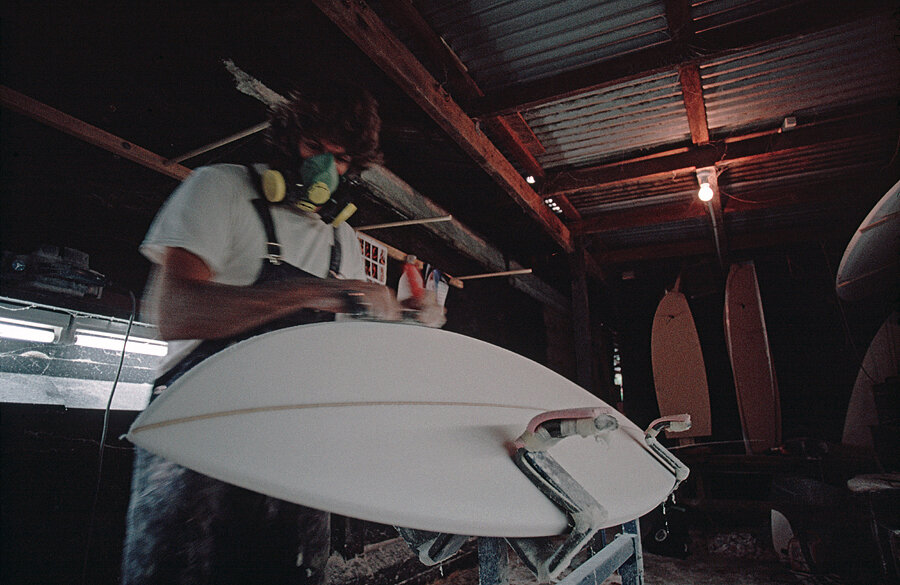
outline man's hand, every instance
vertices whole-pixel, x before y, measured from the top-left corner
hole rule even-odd
[[[385,285],[360,280],[340,281],[334,281],[342,286],[341,294],[343,295],[344,306],[335,312],[353,313],[360,309],[369,318],[388,321],[397,321],[401,319],[403,307],[397,300],[393,291]]]
[[[414,315],[417,320],[424,325],[437,328],[443,326],[446,322],[446,312],[445,308],[438,304],[434,291],[426,290],[421,297],[411,297],[403,301],[402,305],[408,309],[414,311]]]

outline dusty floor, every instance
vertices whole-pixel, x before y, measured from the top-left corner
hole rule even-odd
[[[646,585],[804,585],[804,580],[779,562],[774,552],[758,548],[748,559],[737,556],[727,547],[718,546],[713,542],[713,546],[697,547],[688,558],[682,560],[644,552],[644,581]],[[532,573],[522,566],[515,555],[510,553],[510,585],[532,585],[537,583]],[[437,581],[431,585],[478,585],[477,569],[473,568],[452,573]],[[609,585],[622,583],[618,575],[614,575],[603,583]]]

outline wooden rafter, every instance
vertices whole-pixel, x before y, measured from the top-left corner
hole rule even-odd
[[[893,128],[896,124],[895,103],[887,101],[859,105],[855,112],[826,121],[798,120],[798,127],[789,132],[781,132],[777,129],[735,137],[701,146],[685,147],[625,161],[572,170],[548,176],[545,187],[548,196],[566,195],[594,186],[627,181],[658,174],[689,172],[696,168],[711,166],[725,162],[750,162],[771,157],[777,152],[816,145],[839,138],[846,138],[884,132],[884,128]]]
[[[594,254],[596,261],[605,265],[628,263],[673,258],[681,258],[695,256],[708,256],[716,253],[715,246],[711,239],[702,239],[683,242],[648,245],[618,250],[609,250]],[[819,227],[812,228],[788,228],[753,234],[744,234],[730,237],[729,242],[731,251],[739,251],[800,243],[836,240],[845,240],[848,235],[844,229],[834,228],[823,229]]]
[[[331,20],[392,79],[509,195],[567,252],[573,251],[571,235],[567,227],[544,204],[542,199],[491,142],[480,132],[475,123],[383,23],[376,14],[363,3],[328,0],[313,0],[319,9]]]
[[[708,206],[693,197],[689,202],[657,206],[652,206],[607,212],[588,217],[575,225],[574,231],[578,235],[594,235],[602,237],[604,233],[621,230],[661,225],[666,223],[708,217],[709,211]],[[845,193],[854,189],[856,181],[851,178],[845,183],[832,184],[829,190],[788,188],[767,193],[766,198],[757,201],[741,200],[730,200],[725,196],[721,198],[715,196],[713,201],[724,199],[729,203],[724,206],[719,202],[713,209],[718,223],[725,226],[729,217],[747,212],[781,208],[799,205],[822,205],[828,202],[839,204],[844,198]],[[728,249],[735,249],[729,237]],[[713,191],[718,195],[718,188]]]
[[[679,67],[679,77],[683,100],[693,143],[697,145],[702,145],[708,143],[710,139],[699,67],[698,62],[682,63]]]
[[[134,144],[129,141],[103,130],[4,86],[0,86],[0,105],[11,110],[132,161],[176,179],[182,180],[192,173],[191,169],[170,161],[163,157]]]

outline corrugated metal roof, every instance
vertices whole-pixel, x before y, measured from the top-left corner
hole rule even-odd
[[[563,2],[552,0],[421,0],[418,5],[421,14],[467,66],[470,73],[482,89],[489,90],[518,82],[533,80],[669,41],[664,2],[660,0],[570,0]]]
[[[701,64],[701,71],[708,123],[711,133],[720,135],[734,130],[767,124],[777,125],[786,116],[798,114],[813,114],[836,107],[898,95],[900,88],[900,56],[891,37],[894,31],[891,19],[872,18],[813,35],[799,37],[776,44],[744,51]]]
[[[723,164],[719,177],[720,190],[727,195],[763,201],[767,199],[766,193],[788,193],[792,190],[815,189],[822,185],[851,180],[875,171],[886,166],[893,153],[893,137],[886,134],[882,136],[868,136],[864,138],[839,138],[831,142],[775,153],[768,157],[747,162],[739,160]]]
[[[749,18],[758,17],[767,13],[783,9],[791,5],[808,4],[809,0],[792,1],[786,0],[692,0],[690,11],[696,33],[700,33],[723,26],[733,24]]]
[[[627,208],[674,203],[690,200],[697,192],[697,181],[693,172],[683,172],[678,174],[667,174],[644,178],[592,186],[566,195],[569,202],[585,217],[593,214]]]
[[[523,112],[523,115],[546,150],[538,159],[545,168],[582,165],[609,160],[623,152],[633,152],[663,144],[680,142],[690,137],[677,71],[673,71],[654,75],[549,103]]]
[[[604,232],[599,236],[605,247],[612,250],[656,245],[683,242],[706,238],[713,238],[712,226],[708,217],[696,217],[682,220],[650,225],[643,227]]]

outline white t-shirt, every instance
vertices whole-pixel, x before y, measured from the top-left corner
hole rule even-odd
[[[212,271],[214,282],[245,287],[255,282],[262,268],[263,258],[267,251],[265,229],[251,202],[258,192],[246,168],[242,166],[225,164],[197,168],[171,195],[153,221],[139,250],[152,262],[160,265],[167,247],[183,248],[201,258]],[[270,206],[271,214],[284,261],[311,274],[325,278],[328,274],[335,229],[321,221],[317,214],[300,212],[281,206]],[[341,245],[340,278],[365,280],[364,262],[354,230],[343,222],[336,231]],[[201,340],[176,340],[169,342],[169,352],[160,365],[160,373],[167,370],[199,344]]]

